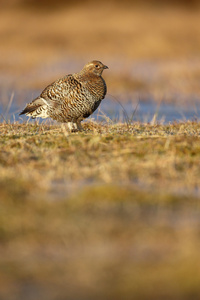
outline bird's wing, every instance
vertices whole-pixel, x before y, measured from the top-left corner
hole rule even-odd
[[[63,101],[67,102],[68,101],[73,97],[73,93],[74,91],[80,83],[70,74],[62,78],[57,80],[51,84],[46,87],[41,94],[40,97],[41,98],[45,99],[48,105],[55,107],[62,105]]]

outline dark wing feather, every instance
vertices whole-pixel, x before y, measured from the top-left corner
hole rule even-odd
[[[40,98],[35,98],[37,99],[34,99],[31,103],[27,104],[23,111],[18,115],[22,115],[25,114],[30,113],[36,110],[43,105],[44,105],[44,101]]]

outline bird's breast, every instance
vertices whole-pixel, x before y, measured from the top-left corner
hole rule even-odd
[[[90,93],[92,95],[98,100],[102,100],[105,97],[107,89],[106,86],[105,82],[102,77],[98,76],[94,76],[94,77],[87,81],[83,82],[83,84],[85,87]]]

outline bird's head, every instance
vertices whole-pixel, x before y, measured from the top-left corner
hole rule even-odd
[[[98,76],[102,76],[101,75],[104,69],[108,69],[108,67],[99,61],[95,60],[93,61],[92,61],[86,64],[83,69],[84,72],[92,73]]]

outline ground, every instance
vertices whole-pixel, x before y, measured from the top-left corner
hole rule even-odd
[[[199,259],[199,223],[200,209],[199,204],[200,124],[191,122],[167,125],[129,124],[117,124],[113,125],[88,122],[83,124],[85,132],[68,134],[66,130],[58,125],[32,124],[7,124],[5,122],[0,125],[1,140],[0,167],[0,195],[1,199],[0,212],[0,276],[1,280],[0,299],[33,299],[38,298],[51,299],[132,299],[132,296],[142,299],[149,299],[149,295],[154,299],[166,298],[175,299],[196,299],[200,297],[199,285],[200,275],[198,263]]]

